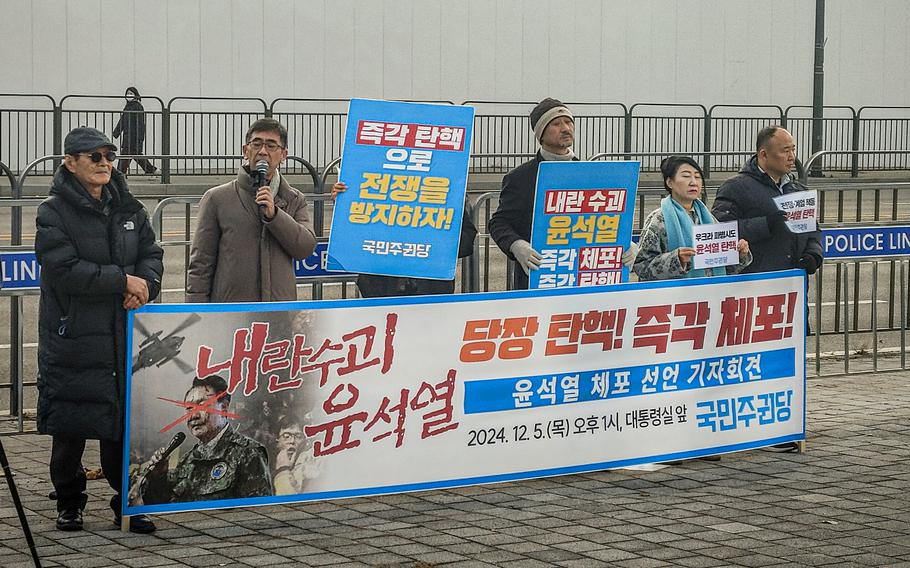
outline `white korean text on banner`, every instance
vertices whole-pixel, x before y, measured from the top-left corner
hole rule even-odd
[[[530,273],[529,287],[533,289],[604,285],[627,281],[629,274],[621,260],[622,254],[629,246],[632,234],[633,214],[640,166],[640,162],[562,162],[546,161],[539,164],[530,245],[543,256],[539,269]]]
[[[237,305],[151,304],[130,315],[131,374],[128,382],[124,485],[131,487],[122,512],[132,514],[291,502],[448,487],[572,473],[736,451],[805,438],[805,273],[794,271],[616,285],[604,288],[577,288],[452,296]]]
[[[350,104],[339,180],[347,184],[348,190],[338,196],[335,204],[327,265],[329,270],[438,279],[454,279],[463,212],[474,111],[471,106],[460,106],[353,99]]]
[[[693,244],[696,252],[693,261],[695,269],[714,268],[730,265],[735,265],[739,263],[738,242],[738,225],[736,221],[716,223],[702,225],[693,223]]]
[[[787,216],[786,222],[788,227],[792,232],[797,233],[814,232],[817,228],[817,192],[814,190],[803,191],[790,193],[773,198],[776,204],[779,209],[786,212]]]

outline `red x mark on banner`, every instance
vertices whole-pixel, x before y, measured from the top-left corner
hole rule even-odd
[[[185,414],[164,427],[158,432],[162,433],[166,432],[177,425],[186,421],[196,412],[205,412],[223,416],[233,419],[239,419],[239,415],[223,410],[218,409],[214,407],[215,402],[227,395],[227,391],[220,391],[209,396],[200,404],[190,402],[182,400],[175,400],[162,397],[156,397],[160,400],[181,406],[188,411]]]

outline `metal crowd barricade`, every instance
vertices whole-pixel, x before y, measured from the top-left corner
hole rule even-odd
[[[893,106],[863,106],[857,110],[858,131],[855,136],[854,150],[863,150],[859,158],[858,171],[906,170],[910,166],[907,152],[899,151],[910,148],[910,108]],[[900,117],[888,116],[868,116],[872,114],[882,114],[882,111],[901,112],[905,115]],[[892,155],[883,151],[895,151]]]
[[[57,104],[54,98],[45,94],[22,94],[0,93],[0,148],[0,161],[13,171],[17,171],[36,156],[60,153],[61,141]],[[49,108],[18,108],[17,101],[30,101],[29,107],[42,106],[49,101]]]
[[[470,100],[461,104],[476,107],[470,167],[471,173],[504,173],[526,160],[525,156],[533,156],[537,148],[537,143],[530,125],[529,113],[537,103],[533,102]],[[603,151],[618,151],[623,149],[624,124],[627,120],[627,108],[621,103],[566,102],[575,116],[576,134],[574,149],[579,156],[598,150]]]
[[[858,117],[853,108],[848,106],[825,106],[822,121],[824,134],[822,147],[833,150],[856,150],[858,141],[856,136],[859,132]],[[797,155],[811,155],[812,149],[813,106],[804,105],[793,105],[785,108],[784,119],[781,125],[788,129],[794,137],[797,148]],[[824,164],[817,162],[812,164],[813,175],[818,175],[822,170],[835,171],[849,171],[855,178],[858,174],[857,155],[839,155],[836,160],[827,160]]]
[[[206,156],[232,156],[244,145],[246,129],[256,120],[269,115],[268,106],[262,98],[199,97],[173,97],[164,108],[162,139],[162,154],[182,158],[175,163],[165,162],[162,168],[162,183],[169,183],[171,174],[194,174],[215,175],[232,173],[232,167],[224,160],[207,158]],[[202,106],[214,104],[232,108],[224,110],[203,110]],[[200,108],[194,109],[181,109],[180,107],[191,103]],[[237,111],[238,106],[247,108]]]
[[[315,163],[322,164],[329,162],[333,156],[341,155],[347,121],[347,106],[350,99],[322,99],[278,98],[271,102],[269,109],[270,115],[284,124],[288,131],[288,146],[300,155],[310,156]]]
[[[781,124],[784,120],[784,111],[778,105],[714,105],[708,110],[705,120],[703,169],[706,176],[710,177],[712,171],[738,172],[742,165],[742,160],[733,159],[739,155],[738,148],[754,148],[756,135],[762,128],[775,124]],[[755,116],[758,110],[768,111],[761,116]]]
[[[811,107],[794,104],[782,112],[774,105],[713,105],[709,111],[702,105],[650,103],[568,102],[576,116],[576,152],[581,155],[597,152],[656,153],[682,149],[686,153],[717,151],[751,145],[758,128],[775,120],[792,131],[804,156],[811,144]],[[144,94],[143,99],[157,104],[146,110],[148,131],[144,148],[149,154],[188,155],[233,153],[242,145],[245,128],[256,118],[275,115],[288,126],[291,152],[312,157],[314,163],[323,163],[340,152],[346,120],[346,99],[310,99],[278,98],[267,104],[263,99],[236,97],[175,97],[165,105],[159,97]],[[123,101],[122,95],[67,95],[58,103],[50,95],[0,93],[0,158],[15,171],[37,156],[61,153],[63,137],[70,127],[88,123],[108,133],[122,109],[98,101]],[[535,151],[536,144],[527,117],[536,102],[506,101],[464,101],[477,107],[471,168],[472,173],[504,173],[519,163],[519,156]],[[826,106],[824,119],[824,147],[831,149],[889,150],[907,147],[910,140],[910,107],[863,106],[857,111],[848,106]],[[827,166],[834,171],[850,171],[854,178],[860,171],[906,169],[909,163],[905,155],[840,155]],[[161,173],[164,184],[172,173],[223,173],[219,163],[188,162],[175,164],[165,163]],[[714,165],[706,155],[703,169],[735,170],[736,164],[725,159]],[[65,109],[70,99],[80,99],[83,109]],[[645,171],[656,171],[656,164],[646,160]],[[32,100],[24,109],[19,102],[5,103],[20,100]],[[413,101],[452,104],[451,101]]]
[[[625,144],[624,153],[643,157],[641,171],[654,172],[659,171],[659,161],[651,158],[668,154],[665,149],[674,148],[678,153],[695,155],[709,151],[704,146],[704,130],[708,115],[705,106],[698,104],[676,104],[638,103],[629,107],[626,123]],[[675,115],[669,116],[652,114],[646,115],[635,115],[636,109],[663,109]],[[693,115],[693,109],[701,112]]]
[[[814,277],[815,328],[814,339],[814,367],[816,376],[839,374],[858,374],[906,368],[908,303],[907,274],[910,258],[887,256],[856,259],[828,259]],[[889,285],[887,293],[891,300],[881,300],[879,271],[882,263],[889,263],[892,276],[897,273],[897,283]],[[834,304],[833,328],[825,329],[825,304]],[[899,355],[898,364],[885,369],[880,362],[884,355]],[[835,281],[834,301],[826,301],[826,290],[833,288],[827,283],[832,277]],[[888,323],[881,322],[880,303],[888,303]],[[842,337],[841,349],[833,342],[827,342],[823,351],[822,342],[826,336],[833,338]],[[866,302],[870,303],[868,314],[860,313],[859,306]],[[842,369],[833,373],[837,362],[842,362]],[[892,345],[882,346],[886,341]],[[867,293],[868,299],[862,298]]]
[[[23,297],[28,296],[37,296],[39,292],[36,288],[0,288],[0,296],[10,297],[9,312],[9,384],[0,384],[0,390],[8,390],[10,415],[17,417],[17,430],[23,432],[25,386],[36,386],[36,381],[25,382],[24,378],[25,372],[25,337]],[[22,207],[34,207],[41,203],[43,198],[21,199],[21,187],[7,164],[0,162],[0,171],[11,184],[11,197],[0,199],[0,208],[10,208],[10,245],[0,245],[0,251],[6,253],[11,252],[28,253],[33,251],[33,246],[22,244],[23,237],[22,233],[21,214]]]

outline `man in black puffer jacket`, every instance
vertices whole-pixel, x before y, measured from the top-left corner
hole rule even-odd
[[[770,126],[759,132],[756,143],[757,151],[742,168],[739,174],[725,181],[719,188],[711,211],[719,222],[738,220],[739,237],[748,241],[753,257],[752,263],[744,269],[742,273],[755,273],[797,268],[801,268],[812,275],[821,266],[823,255],[819,230],[805,233],[792,233],[786,225],[784,212],[778,209],[772,198],[785,194],[807,189],[789,176],[795,164],[795,145],[792,135],[781,126]]]
[[[157,245],[147,212],[129,192],[124,176],[113,168],[116,148],[104,134],[92,128],[80,127],[70,132],[64,141],[65,162],[56,170],[48,198],[37,209],[35,250],[42,270],[39,316],[38,381],[38,431],[53,436],[50,474],[57,496],[57,527],[62,530],[82,529],[82,512],[86,503],[86,480],[81,460],[87,438],[100,440],[101,464],[107,481],[116,493],[110,503],[117,520],[120,510],[122,449],[125,396],[126,310],[138,308],[158,295],[163,268],[161,247]],[[151,532],[155,528],[151,521],[141,516],[130,518],[133,532]]]

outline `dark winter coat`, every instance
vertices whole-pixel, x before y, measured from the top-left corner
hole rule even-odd
[[[753,258],[752,263],[743,269],[742,273],[755,273],[797,268],[799,259],[807,255],[815,256],[816,266],[821,266],[823,255],[819,230],[807,233],[794,233],[783,227],[774,230],[768,225],[767,216],[779,210],[772,198],[782,195],[774,181],[758,167],[757,156],[753,156],[743,167],[739,174],[725,181],[719,188],[711,211],[719,222],[738,220],[739,237],[748,241]],[[806,190],[806,188],[791,178],[783,187],[783,194]]]
[[[449,294],[455,293],[455,280],[443,280],[364,274],[360,274],[356,282],[362,297],[380,297]],[[477,230],[466,207],[464,209],[457,257],[462,258],[472,255]]]
[[[118,138],[122,135],[120,147],[121,153],[126,155],[135,154],[141,154],[146,134],[146,119],[143,105],[137,100],[131,100],[126,103],[119,120],[112,133],[114,138]]]
[[[503,178],[498,208],[491,217],[489,224],[490,234],[503,253],[511,260],[515,260],[510,248],[515,241],[520,239],[530,242],[535,195],[539,164],[544,161],[539,150],[535,157],[508,172]],[[529,285],[528,277],[520,266],[515,265],[513,273],[513,289],[527,289]]]
[[[158,295],[163,268],[161,247],[157,245],[147,212],[129,192],[123,174],[113,169],[111,182],[105,186],[111,198],[107,215],[100,201],[93,199],[62,164],[55,173],[49,197],[38,207],[35,249],[41,268],[41,293],[39,307],[38,388],[38,428],[40,432],[93,439],[119,440],[122,436],[125,393],[126,313],[122,306],[128,273],[147,280],[150,300]]]

